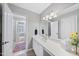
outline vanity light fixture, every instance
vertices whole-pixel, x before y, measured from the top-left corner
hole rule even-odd
[[[43,17],[43,20],[48,20],[54,18],[58,17],[57,16],[57,14],[52,11],[50,12],[52,13],[45,15],[47,16]]]

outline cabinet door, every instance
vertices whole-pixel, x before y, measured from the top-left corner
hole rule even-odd
[[[36,41],[34,39],[33,42],[33,48],[36,55],[38,55],[38,46]]]
[[[3,27],[4,31],[3,29],[3,42],[4,44],[2,45],[3,55],[5,56],[9,56],[14,54],[12,53],[13,47],[13,18],[12,20],[13,16],[13,15],[9,13],[5,13],[4,15],[4,19],[2,20],[4,20]]]
[[[36,55],[36,44],[34,38],[33,40],[33,49]]]
[[[38,45],[38,56],[43,56],[43,48],[40,44],[36,44]]]
[[[37,41],[33,40],[33,47],[34,51],[37,56],[43,56],[43,48]]]
[[[35,47],[34,38],[33,40],[33,44],[32,47],[33,45],[33,49],[35,52]]]

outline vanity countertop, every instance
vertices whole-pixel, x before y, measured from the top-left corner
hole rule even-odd
[[[43,48],[44,46],[44,50],[46,50],[50,55],[61,56],[75,56],[75,55],[69,52],[62,48],[60,44],[55,42],[48,39],[45,41],[45,38],[44,38],[40,36],[33,36],[34,40],[36,40]]]

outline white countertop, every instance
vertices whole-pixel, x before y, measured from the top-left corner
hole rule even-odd
[[[60,44],[55,42],[48,39],[47,40],[46,42],[43,37],[39,36],[33,36],[34,40],[36,40],[43,48],[44,46],[44,49],[48,51],[50,55],[61,56],[76,56],[74,54],[70,53],[64,49],[62,48]]]

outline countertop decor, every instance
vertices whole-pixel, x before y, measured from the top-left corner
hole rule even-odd
[[[78,56],[78,52],[79,42],[79,33],[78,32],[74,32],[70,34],[70,38],[73,39],[71,41],[71,45],[75,46],[75,51]]]

